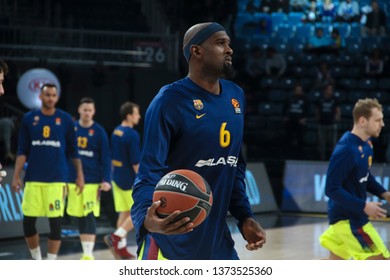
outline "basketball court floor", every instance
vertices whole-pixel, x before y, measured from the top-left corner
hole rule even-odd
[[[327,227],[327,219],[325,215],[267,213],[258,215],[257,218],[266,230],[267,238],[267,243],[263,248],[257,251],[249,251],[245,249],[245,243],[236,227],[233,219],[228,217],[228,223],[231,229],[238,253],[242,260],[317,260],[326,258],[328,254],[326,250],[319,245],[318,239],[321,234]],[[0,260],[24,260],[31,258],[23,238],[0,240]],[[59,255],[59,259],[64,260],[78,260],[81,256],[81,248],[77,233],[74,226],[69,225],[65,227],[62,246]],[[97,260],[112,260],[114,259],[103,240],[104,235],[112,232],[114,229],[104,222],[99,224],[94,254]],[[372,221],[385,242],[390,249],[390,225],[389,221]],[[135,241],[135,235],[132,231],[128,237],[128,242],[129,250],[134,254],[136,250]],[[46,244],[47,236],[43,235],[41,239],[42,252],[46,252]]]

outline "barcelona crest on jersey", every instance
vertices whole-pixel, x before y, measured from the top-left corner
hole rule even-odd
[[[201,100],[199,99],[195,99],[197,100],[193,100],[194,105],[195,109],[199,110],[203,109],[204,106]]]

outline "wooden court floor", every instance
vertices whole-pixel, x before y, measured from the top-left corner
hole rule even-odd
[[[236,249],[239,255],[242,260],[319,260],[327,257],[328,253],[325,249],[320,246],[318,239],[321,234],[328,226],[326,215],[299,215],[289,214],[271,213],[258,215],[257,218],[266,230],[267,238],[267,243],[263,248],[257,251],[250,251],[246,250],[244,241],[234,223],[233,219],[228,218],[228,223],[234,239],[236,243]],[[0,260],[9,259],[31,259],[23,238],[15,240],[0,240]],[[77,236],[63,238],[63,241],[59,256],[60,260],[76,260],[81,258],[81,247]],[[114,259],[107,247],[103,241],[103,235],[112,231],[112,228],[99,228],[94,253],[96,260],[112,260]],[[390,221],[372,221],[376,228],[388,247],[390,248]],[[134,233],[130,233],[128,239],[128,246],[130,251],[135,254],[136,248],[134,238]],[[45,237],[42,237],[41,247],[45,252]]]

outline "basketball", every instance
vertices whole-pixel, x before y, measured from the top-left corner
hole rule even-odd
[[[195,227],[201,224],[206,218],[211,210],[213,199],[210,187],[205,179],[194,171],[183,169],[171,171],[161,178],[155,188],[153,196],[153,202],[160,200],[162,204],[157,209],[157,215],[161,218],[165,218],[178,209],[183,212],[174,220],[176,221],[188,216]]]

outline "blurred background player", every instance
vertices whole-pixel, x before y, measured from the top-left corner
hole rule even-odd
[[[353,116],[354,124],[352,130],[347,132],[342,136],[334,150],[328,168],[326,180],[325,193],[329,197],[328,206],[328,216],[330,225],[320,238],[321,245],[330,250],[330,259],[356,259],[360,260],[371,259],[390,259],[390,254],[379,234],[368,218],[386,218],[386,209],[381,208],[382,202],[367,201],[367,192],[386,200],[390,204],[390,192],[386,191],[376,180],[370,171],[373,160],[373,147],[371,139],[379,137],[381,131],[384,126],[382,107],[376,99],[357,100],[353,110]]]
[[[240,231],[247,243],[246,248],[251,251],[261,248],[265,242],[265,232],[255,219],[245,192],[245,173],[246,165],[242,153],[245,106],[244,91],[234,83],[221,78],[231,76],[233,51],[230,46],[230,39],[224,27],[214,22],[195,24],[184,34],[183,47],[184,55],[189,65],[188,76],[171,84],[162,87],[147,109],[145,120],[144,143],[139,171],[133,190],[134,204],[132,208],[132,216],[137,231],[138,259],[239,259],[225,218],[229,211],[236,220]],[[204,222],[195,228],[188,217],[172,222],[181,212],[176,211],[164,219],[158,218],[156,211],[162,201],[152,202],[153,193],[158,180],[167,173],[177,169],[190,169],[204,177],[211,187],[213,194],[213,205],[209,215]]]
[[[318,140],[320,155],[321,160],[327,160],[328,156],[336,145],[337,141],[338,123],[341,117],[341,111],[339,102],[338,98],[334,94],[334,88],[333,84],[327,84],[324,88],[322,94],[315,104],[316,108],[316,118],[318,126]]]
[[[293,92],[286,101],[284,105],[285,123],[286,154],[291,158],[299,159],[302,155],[302,151],[304,148],[304,137],[307,127],[307,121],[309,114],[310,106],[310,102],[306,96],[301,84],[297,83],[294,88]]]
[[[0,60],[0,97],[4,95],[5,93],[5,91],[3,85],[4,80],[4,76],[7,75],[8,71],[8,66],[4,61]]]
[[[4,95],[5,93],[4,86],[3,88],[4,77],[8,72],[8,67],[6,63],[4,61],[0,60],[0,97]],[[0,182],[1,182],[3,177],[5,177],[6,176],[1,176],[3,173],[0,176]],[[0,163],[0,172],[2,167]]]
[[[93,252],[96,236],[96,219],[100,214],[100,191],[109,191],[111,188],[111,159],[109,142],[107,134],[101,125],[95,122],[93,118],[95,114],[95,103],[93,99],[89,98],[82,98],[78,108],[79,120],[75,122],[75,128],[79,155],[82,162],[82,166],[85,179],[85,185],[82,193],[78,194],[76,184],[72,183],[68,183],[68,191],[67,214],[76,218],[78,222],[80,237],[83,253],[82,260],[94,260]],[[70,170],[69,182],[74,182],[76,177],[76,172],[72,164],[69,164],[69,172]]]
[[[130,213],[131,208],[133,204],[132,194],[132,190],[135,178],[138,171],[140,156],[140,152],[141,146],[139,133],[133,128],[138,124],[141,117],[140,112],[140,108],[136,103],[126,102],[120,107],[120,115],[122,120],[121,124],[114,129],[111,138],[112,161],[113,169],[113,189],[115,208],[119,214],[116,231],[110,235],[106,235],[104,239],[116,259],[132,259],[136,257],[127,250],[127,233],[134,228]]]
[[[19,132],[18,149],[12,186],[17,193],[23,186],[20,174],[26,162],[28,163],[24,179],[25,185],[22,203],[24,236],[33,259],[42,259],[39,236],[36,227],[37,217],[49,217],[50,233],[48,239],[48,246],[47,259],[53,260],[57,258],[58,253],[61,243],[61,222],[64,211],[64,204],[66,192],[66,184],[68,176],[67,160],[71,158],[77,172],[76,183],[79,192],[83,191],[84,183],[81,161],[78,155],[73,121],[69,114],[55,107],[59,98],[56,86],[52,84],[43,84],[39,97],[42,102],[41,108],[30,111],[24,115]]]

